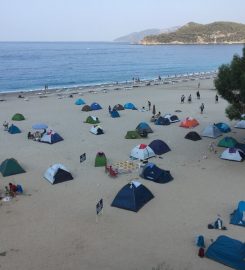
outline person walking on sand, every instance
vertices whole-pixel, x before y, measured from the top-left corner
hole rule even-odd
[[[148,101],[148,106],[149,112],[151,109],[151,103],[152,102]]]
[[[109,104],[108,110],[110,114],[111,112],[111,106]]]
[[[198,84],[198,90],[200,87],[200,81]]]
[[[188,102],[191,103],[192,101],[191,93],[188,98]]]
[[[185,95],[182,95],[181,98],[181,103],[184,103],[185,99]]]
[[[199,89],[196,93],[197,99],[200,99],[200,94]]]
[[[218,103],[218,98],[219,100],[217,93],[215,96],[215,103]]]
[[[201,114],[203,114],[204,108],[204,103],[202,103],[200,107]]]

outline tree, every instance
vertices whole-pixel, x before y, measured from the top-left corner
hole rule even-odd
[[[238,55],[234,55],[232,60],[230,64],[224,64],[219,67],[218,73],[214,83],[217,90],[220,95],[231,104],[226,108],[226,114],[230,120],[237,119],[241,118],[241,114],[245,114],[245,47],[244,45],[242,58]]]

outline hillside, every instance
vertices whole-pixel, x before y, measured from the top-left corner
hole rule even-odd
[[[245,43],[245,24],[236,23],[232,22],[216,22],[205,25],[191,22],[170,33],[164,33],[157,35],[151,35],[147,36],[140,41],[140,44],[148,45],[163,44],[204,44],[227,43]]]
[[[157,35],[163,33],[169,33],[177,30],[179,27],[175,26],[177,27],[168,28],[164,29],[148,29],[138,32],[134,32],[127,35],[123,36],[120,37],[115,39],[114,42],[125,42],[135,44],[139,43],[139,42],[147,36],[152,35]]]

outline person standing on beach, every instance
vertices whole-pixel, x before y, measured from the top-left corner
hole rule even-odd
[[[149,112],[151,109],[151,103],[152,102],[148,101],[148,106]]]
[[[219,99],[217,94],[216,93],[215,99],[215,103],[218,103],[218,99]]]
[[[204,103],[202,103],[200,107],[201,114],[203,114],[204,108]]]
[[[181,98],[181,103],[184,103],[185,99],[185,95],[182,95]]]
[[[192,100],[191,93],[188,98],[188,102],[191,103]]]
[[[200,81],[198,84],[198,90],[200,87]]]
[[[196,93],[197,99],[200,99],[200,94],[199,89]]]
[[[110,104],[108,108],[109,114],[111,113],[111,108]]]

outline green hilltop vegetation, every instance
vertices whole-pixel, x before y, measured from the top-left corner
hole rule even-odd
[[[146,37],[140,41],[140,44],[147,45],[170,44],[222,44],[245,43],[245,24],[236,23],[234,22],[215,22],[208,24],[199,24],[194,22],[190,22],[173,32],[169,33],[164,33],[157,35],[151,35]]]

